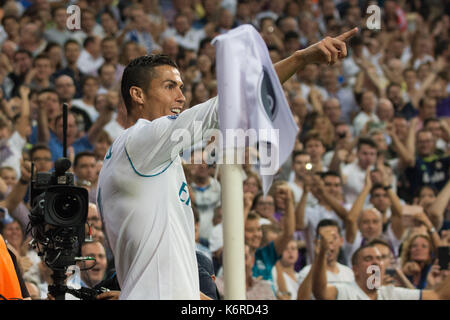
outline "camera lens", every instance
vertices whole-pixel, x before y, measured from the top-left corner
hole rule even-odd
[[[54,200],[54,212],[62,219],[70,219],[74,217],[80,210],[80,203],[77,197],[72,195],[66,194],[57,194]]]

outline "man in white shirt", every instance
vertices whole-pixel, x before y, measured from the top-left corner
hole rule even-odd
[[[367,168],[371,169],[376,162],[377,156],[377,145],[371,138],[359,138],[357,145],[357,159],[353,162],[342,167],[341,163],[341,170],[343,182],[343,186],[346,202],[353,203],[359,195],[364,186],[366,173]]]
[[[316,237],[316,229],[322,219],[334,219],[342,230],[347,222],[349,213],[351,207],[351,203],[345,203],[343,199],[341,176],[334,172],[327,172],[322,174],[320,178],[316,175],[311,178],[306,176],[307,181],[301,198],[295,209],[296,219],[296,226],[297,230],[305,230],[306,238],[306,243],[308,254],[308,258],[310,262],[314,260],[314,240]],[[307,206],[307,198],[310,191],[314,194],[314,196],[318,201],[317,205]]]
[[[85,39],[83,44],[84,48],[81,52],[77,62],[77,66],[81,72],[85,73],[83,74],[97,75],[97,70],[101,67],[104,62],[104,59],[101,54],[100,45],[100,39],[95,36],[90,36]]]
[[[331,240],[329,235],[324,235],[321,240],[321,244],[319,252],[313,266],[313,282],[312,287],[314,295],[319,300],[441,300],[450,300],[450,277],[447,277],[439,288],[431,290],[407,289],[390,285],[386,286],[382,285],[385,272],[385,266],[379,251],[374,245],[367,245],[362,247],[355,252],[352,258],[353,271],[355,278],[355,282],[351,283],[327,284],[326,261],[326,257],[330,248],[329,244]]]
[[[330,219],[322,219],[318,225],[316,233],[318,236],[315,242],[315,249],[318,250],[320,245],[320,237],[325,234],[329,234],[331,240],[328,253],[326,257],[326,262],[327,282],[330,284],[345,282],[354,282],[354,275],[352,270],[348,267],[339,263],[338,258],[339,252],[343,244],[344,240],[341,234],[341,230],[337,221]],[[312,275],[310,271],[312,266],[310,263],[301,270],[298,276],[298,283],[300,284],[298,298],[300,300],[304,300],[313,298],[311,285]]]
[[[363,131],[367,125],[370,130],[370,126],[377,125],[380,121],[377,115],[375,114],[376,100],[375,94],[371,91],[366,91],[361,94],[359,106],[360,106],[361,110],[357,115],[353,121],[354,131],[355,136],[359,136]]]
[[[292,155],[292,169],[294,173],[294,180],[288,183],[292,191],[294,196],[294,200],[296,204],[299,202],[301,197],[303,193],[304,185],[304,176],[312,169],[311,158],[309,154],[304,151],[294,151]],[[308,205],[313,205],[318,204],[318,202],[311,193],[309,195],[307,201]]]
[[[188,187],[179,155],[181,151],[202,140],[207,129],[218,127],[218,99],[214,98],[181,112],[186,100],[182,92],[183,84],[177,65],[165,56],[152,55],[137,58],[128,65],[122,76],[122,94],[130,122],[135,124],[126,130],[116,139],[105,157],[98,184],[97,202],[105,227],[107,239],[114,254],[118,280],[121,288],[120,299],[200,299],[200,293],[195,248],[194,221]],[[327,38],[277,63],[275,67],[279,80],[283,83],[308,61],[319,63],[326,62],[332,64],[347,55],[345,41],[357,32],[355,28],[335,38]],[[192,138],[187,141],[172,138],[172,133],[177,129],[187,130]],[[195,121],[202,121],[201,129],[194,128]]]
[[[403,231],[403,222],[401,216],[401,204],[398,198],[393,192],[391,188],[386,187],[387,195],[392,203],[392,209],[391,222],[383,229],[383,215],[376,207],[386,211],[387,206],[375,198],[371,199],[372,205],[377,206],[372,208],[364,205],[370,192],[372,196],[379,195],[386,195],[382,193],[383,187],[379,190],[379,185],[372,186],[372,181],[369,172],[367,172],[363,189],[358,197],[355,201],[349,213],[349,217],[346,224],[346,240],[344,246],[344,250],[347,260],[347,264],[350,265],[350,260],[354,253],[357,249],[375,239],[380,238],[386,241],[390,246],[393,252],[397,257],[401,242]],[[387,186],[387,179],[384,180]]]
[[[180,46],[186,49],[191,50],[197,51],[199,47],[200,42],[206,35],[204,29],[197,30],[192,27],[187,16],[180,13],[175,16],[174,21],[174,28],[168,28],[162,35],[162,39],[173,37],[178,44]]]

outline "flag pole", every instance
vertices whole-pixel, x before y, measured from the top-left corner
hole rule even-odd
[[[223,252],[224,288],[224,296],[225,300],[246,300],[246,290],[245,281],[246,277],[245,270],[244,229],[243,200],[243,187],[242,170],[241,165],[232,163],[225,161],[221,166],[222,205],[224,247]],[[224,158],[230,157],[234,158],[234,153],[228,150]]]

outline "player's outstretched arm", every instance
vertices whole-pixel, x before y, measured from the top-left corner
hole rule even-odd
[[[281,83],[283,83],[289,79],[298,70],[311,63],[326,63],[331,65],[344,58],[347,56],[347,49],[345,41],[349,39],[357,33],[358,28],[354,28],[334,38],[326,37],[320,41],[302,50],[298,50],[290,56],[278,62],[274,66],[277,74]]]

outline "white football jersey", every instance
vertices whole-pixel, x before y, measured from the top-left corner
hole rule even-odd
[[[217,98],[213,98],[176,116],[165,116],[152,121],[140,119],[116,139],[107,153],[100,173],[97,194],[97,202],[104,224],[108,241],[114,255],[116,271],[121,290],[120,299],[199,299],[200,295],[195,246],[194,220],[188,188],[179,153],[202,139],[205,130],[218,127]],[[172,136],[179,129],[186,129],[190,134],[190,139]]]

